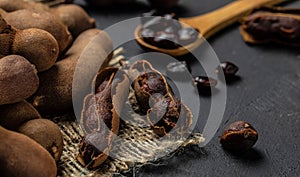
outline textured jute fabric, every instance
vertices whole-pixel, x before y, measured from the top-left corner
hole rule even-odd
[[[177,151],[182,150],[186,147],[192,145],[197,145],[205,140],[199,133],[192,133],[186,138],[177,138],[175,142],[174,139],[167,139],[161,142],[151,129],[135,125],[128,121],[121,121],[119,137],[113,144],[111,152],[115,158],[109,158],[97,169],[93,171],[90,171],[86,168],[80,165],[76,159],[76,155],[78,154],[78,144],[84,135],[74,116],[67,115],[55,118],[58,122],[58,124],[63,134],[64,140],[64,149],[62,157],[58,164],[58,176],[67,177],[89,176],[93,177],[102,176],[112,176],[117,175],[130,176],[141,167],[148,164],[166,160],[174,155]],[[137,120],[140,118],[134,117],[135,121],[139,122],[143,122],[143,120]],[[179,147],[175,151],[174,147]]]

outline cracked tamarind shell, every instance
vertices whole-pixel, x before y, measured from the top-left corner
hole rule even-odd
[[[176,134],[186,134],[188,130],[192,123],[192,119],[193,117],[192,113],[188,107],[182,103],[178,99],[174,98],[173,99],[171,95],[165,95],[165,96],[158,99],[154,104],[152,108],[148,110],[147,115],[147,119],[151,126],[154,132],[161,137],[171,133]]]
[[[24,123],[28,121],[33,119],[37,119],[41,117],[37,110],[29,103],[27,101],[23,100],[23,101],[16,103],[12,104],[2,105],[0,107],[0,126],[2,126],[7,129],[15,131]]]
[[[36,142],[30,138],[22,134],[8,130],[0,126],[0,142],[1,140],[0,149],[0,165],[1,177],[56,177],[57,173],[57,169],[55,161],[47,151],[40,145]]]
[[[17,103],[26,99],[35,93],[39,86],[39,79],[37,75],[37,71],[35,67],[27,61],[24,57],[16,55],[10,55],[0,59],[0,105]]]
[[[76,69],[80,70],[79,73],[82,73],[82,79],[86,81],[91,71],[86,68],[87,67],[77,66],[78,59],[84,54],[85,59],[94,59],[99,61],[103,61],[103,66],[107,66],[109,61],[113,57],[109,54],[112,52],[112,43],[110,38],[108,34],[98,29],[89,29],[80,34],[76,39],[71,47],[66,53],[62,59],[55,64],[50,70],[40,73],[39,74],[40,82],[40,86],[37,92],[31,97],[30,101],[37,110],[42,114],[53,114],[60,113],[72,110],[73,106],[72,99],[72,95],[73,77]],[[74,93],[74,95],[80,95],[79,97],[83,99],[85,95],[81,96],[87,88],[85,87],[91,88],[87,85],[83,85],[78,85],[80,93]],[[86,48],[92,42],[93,47]],[[93,53],[98,53],[101,52],[101,55],[94,56],[96,55]],[[81,105],[79,109],[83,108]]]
[[[150,97],[154,94],[165,95],[168,91],[169,87],[165,85],[166,81],[162,74],[153,68],[153,67],[149,62],[145,60],[141,60],[134,63],[132,65],[129,70],[129,75],[131,79],[132,81],[133,79],[133,87],[135,91],[135,95],[138,102],[141,108],[141,112],[145,114],[150,108],[149,101]]]
[[[79,146],[79,152],[77,159],[81,164],[89,169],[94,169],[100,166],[108,157],[112,142],[115,136],[118,134],[120,121],[120,116],[122,108],[128,95],[129,85],[129,80],[126,74],[122,71],[120,71],[116,68],[108,67],[103,69],[98,73],[93,81],[93,87],[92,92],[95,92],[95,94],[91,93],[85,97],[80,123],[86,135],[80,143]]]
[[[146,111],[147,119],[151,127],[156,134],[160,136],[164,136],[174,129],[177,133],[181,134],[186,132],[192,123],[192,114],[189,108],[176,98],[172,90],[163,74],[156,70],[149,62],[145,60],[134,62],[129,71],[130,78],[133,80],[133,87],[137,101],[142,112]]]
[[[60,130],[58,126],[53,122],[49,120],[45,119],[34,119],[24,123],[24,124],[19,127],[18,132],[19,132],[29,137],[37,142],[42,146],[51,154],[53,158],[57,161],[59,160],[62,154],[63,150],[63,138]]]

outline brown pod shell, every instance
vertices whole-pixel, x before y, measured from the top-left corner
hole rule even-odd
[[[83,8],[77,5],[73,4],[63,4],[56,7],[52,8],[51,7],[51,11],[58,16],[65,25],[69,27],[68,28],[74,38],[75,38],[82,32],[88,29],[95,28],[95,20],[89,16]]]
[[[1,13],[5,20],[11,25],[18,29],[22,30],[30,28],[36,28],[44,30],[48,32],[53,35],[53,36],[57,41],[59,45],[59,49],[60,53],[64,52],[67,47],[71,44],[72,40],[72,36],[70,32],[68,30],[67,26],[62,23],[58,17],[51,13],[46,11],[38,11],[30,9],[22,9],[20,10],[19,10],[8,13],[3,12]]]
[[[264,7],[259,9],[254,10],[251,14],[243,18],[241,22],[240,32],[243,38],[246,42],[255,44],[266,43],[274,42],[294,46],[300,46],[299,39],[300,41],[300,10],[298,9],[269,8]]]
[[[181,103],[181,101],[176,98],[172,90],[167,82],[165,77],[158,71],[146,60],[142,60],[134,63],[130,68],[129,73],[130,77],[133,81],[133,87],[137,101],[143,114],[145,110],[146,112],[148,121],[156,134],[160,136],[164,136],[176,127],[178,133],[182,133],[190,127],[192,122],[192,114],[189,108]]]
[[[168,92],[173,93],[168,84],[165,78],[160,72],[153,68],[153,67],[149,62],[145,60],[141,60],[134,63],[132,65],[129,70],[129,75],[131,79],[132,81],[133,79],[133,87],[135,91],[136,98],[141,108],[142,113],[146,113],[149,108],[150,108],[149,101],[151,95],[156,94],[164,95],[168,93]]]
[[[18,31],[15,36],[13,45],[12,49],[12,53],[20,55],[24,57],[37,67],[37,69],[39,72],[47,70],[52,67],[55,63],[58,57],[59,51],[59,47],[57,42],[55,38],[48,32],[47,31],[35,28],[28,28],[30,29],[20,30]]]
[[[49,120],[45,119],[35,119],[27,122],[22,125],[18,130],[21,133],[29,137],[37,142],[41,145],[51,154],[53,158],[57,161],[59,160],[62,154],[63,150],[63,139],[62,134],[59,128],[56,124]]]
[[[37,110],[29,103],[24,100],[24,101],[19,102],[17,103],[5,105],[1,105],[0,108],[0,126],[2,126],[7,129],[15,131],[24,123],[28,121],[33,119],[37,119],[41,117]]]
[[[35,65],[38,71],[44,71],[50,68],[55,62],[58,56],[59,50],[58,44],[55,38],[51,34],[44,30],[33,28],[23,30],[19,30],[13,27],[7,23],[4,19],[0,13],[0,40],[1,44],[0,49],[0,57],[2,57],[13,54],[21,55]]]
[[[162,137],[168,134],[184,134],[188,133],[189,128],[192,124],[192,121],[193,117],[192,113],[188,107],[175,98],[174,100],[169,99],[169,100],[165,106],[156,107],[155,105],[150,109],[148,110],[147,115],[147,119],[151,126],[154,132],[161,137]],[[165,101],[166,99],[162,100]]]
[[[109,152],[111,148],[111,144],[115,136],[118,134],[120,121],[120,117],[121,111],[126,99],[128,96],[128,92],[125,91],[129,89],[129,80],[126,75],[123,71],[120,71],[116,68],[108,67],[103,69],[98,73],[93,82],[93,92],[97,92],[94,94],[90,94],[85,97],[80,123],[86,135],[82,142],[80,143],[79,148],[80,146],[79,153],[76,159],[83,165],[90,169],[94,169],[100,165],[107,159]]]
[[[14,40],[15,35],[17,32],[17,30],[7,23],[4,19],[0,13],[0,43],[1,41],[0,50],[0,58],[11,54],[11,50]]]
[[[27,61],[24,57],[16,55],[10,55],[0,59],[0,105],[7,104],[11,104],[19,102],[29,97],[35,93],[39,86],[39,79],[37,75],[37,71],[34,66]]]
[[[109,61],[111,58],[110,52],[112,51],[112,44],[110,38],[108,34],[98,29],[91,29],[84,32],[76,38],[72,46],[67,52],[60,62],[59,60],[50,70],[39,74],[40,80],[41,81],[40,86],[38,90],[34,95],[31,100],[32,103],[41,114],[52,114],[64,112],[69,110],[73,108],[72,99],[72,89],[73,79],[74,73],[76,68],[80,69],[80,73],[82,73],[82,79],[86,80],[90,73],[87,67],[82,67],[77,65],[78,59],[84,54],[86,59],[95,59],[103,61],[103,66],[107,66]],[[84,97],[81,92],[84,93],[85,87],[91,88],[86,85],[79,84],[77,87],[83,87],[77,90],[81,91],[73,95],[80,95],[80,97]],[[101,55],[97,56],[94,54],[96,50],[101,51]],[[85,48],[91,43],[89,42],[93,42],[94,47],[90,48]],[[94,41],[95,37],[100,37],[101,40]]]
[[[40,145],[36,142],[30,138],[22,134],[7,130],[0,126],[0,139],[1,143],[0,148],[0,165],[1,177],[21,177],[19,176],[26,177],[56,177],[57,173],[57,169],[55,161],[47,151]]]

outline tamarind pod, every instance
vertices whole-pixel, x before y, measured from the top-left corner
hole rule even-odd
[[[2,105],[0,107],[0,125],[7,129],[15,131],[24,123],[28,121],[33,119],[37,119],[41,117],[37,110],[29,103],[24,100],[23,101],[16,103],[12,104]]]
[[[79,59],[83,54],[86,59],[91,59],[95,60],[102,61],[103,65],[102,67],[107,66],[109,61],[111,58],[112,44],[110,38],[107,33],[98,29],[91,29],[87,30],[77,37],[72,46],[66,53],[62,60],[58,61],[51,69],[45,72],[39,74],[40,81],[40,87],[31,99],[31,102],[41,114],[52,114],[64,112],[72,110],[73,106],[72,99],[72,95],[73,79],[75,70],[78,69],[79,71],[80,77],[77,85],[78,89],[76,89],[77,93],[73,93],[81,99],[82,95],[89,86],[87,85],[83,85],[84,82],[80,82],[80,80],[86,80],[90,73],[89,68],[77,63]],[[99,51],[101,51],[101,55],[95,56],[95,53],[99,54]],[[92,41],[93,47],[88,47]],[[81,63],[84,64],[84,61]],[[81,109],[82,107],[77,108]]]
[[[79,153],[76,159],[83,165],[90,169],[94,169],[100,165],[107,159],[109,152],[111,148],[111,144],[114,138],[118,133],[119,129],[120,117],[121,111],[126,98],[129,96],[126,93],[129,87],[129,80],[124,72],[120,71],[116,68],[107,67],[103,69],[98,73],[93,82],[93,91],[95,94],[91,93],[85,97],[80,123],[86,135],[79,145]]]
[[[129,73],[131,79],[134,79],[133,83],[133,87],[137,101],[141,109],[142,113],[146,113],[147,119],[155,133],[160,136],[164,136],[165,135],[176,127],[176,129],[185,130],[189,128],[191,124],[192,120],[192,114],[187,106],[183,105],[180,100],[176,98],[172,90],[166,80],[164,76],[158,71],[148,62],[144,60],[135,62],[130,68]]]
[[[242,19],[241,24],[240,31],[244,40],[249,43],[267,43],[274,42],[294,46],[300,46],[300,10],[294,9],[272,8],[264,8],[256,10],[251,14]]]

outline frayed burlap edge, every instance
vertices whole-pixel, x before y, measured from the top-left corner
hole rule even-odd
[[[149,139],[138,146],[136,142],[134,146],[126,146],[123,149],[121,145],[113,146],[112,152],[118,152],[113,154],[119,158],[108,158],[103,165],[94,171],[90,171],[78,163],[75,156],[78,154],[78,145],[84,134],[76,121],[60,121],[58,124],[62,132],[64,139],[64,150],[61,159],[58,163],[58,176],[63,177],[80,177],[78,176],[91,177],[106,176],[108,177],[116,175],[120,175],[124,176],[131,175],[139,168],[145,165],[154,163],[157,164],[161,161],[167,160],[173,156],[177,151],[184,150],[186,146],[197,145],[205,140],[204,139],[201,134],[193,133],[186,139],[181,141],[166,141],[162,143],[156,141],[155,134],[150,129],[146,129],[122,122],[120,128],[120,136],[122,140],[128,140],[122,143],[129,143],[142,138]],[[147,158],[155,150],[159,152],[168,152],[174,145],[180,147],[175,151],[171,152],[165,156],[154,159],[151,161],[141,160],[138,162],[134,162],[138,153],[142,160],[144,154]]]

